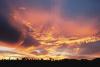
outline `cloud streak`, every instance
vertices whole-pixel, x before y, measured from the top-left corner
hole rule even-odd
[[[15,46],[6,43],[6,47],[10,46],[17,49],[18,51],[16,52],[24,54],[26,56],[32,57],[36,59],[39,58],[47,59],[52,58],[56,60],[65,59],[69,58],[70,59],[74,58],[75,59],[84,59],[82,58],[88,59],[92,59],[98,57],[100,57],[100,45],[99,47],[100,42],[100,38],[99,21],[98,16],[88,17],[90,16],[82,15],[87,13],[83,13],[85,9],[85,8],[83,5],[84,9],[82,9],[82,12],[80,16],[75,12],[76,15],[70,13],[65,10],[74,10],[70,8],[73,7],[73,6],[77,4],[68,5],[70,6],[69,8],[64,7],[65,11],[64,13],[63,10],[61,7],[63,7],[64,3],[65,0],[61,1],[62,0],[57,1],[47,0],[40,0],[42,1],[36,0],[25,0],[23,1],[19,0],[17,1],[13,0],[12,2],[12,0],[8,2],[6,1],[4,2],[8,3],[10,9],[9,10],[8,16],[7,16],[10,22],[9,23],[13,30],[13,28],[15,28],[14,32],[16,30],[20,31],[20,34],[19,39],[17,44],[17,42],[14,44]],[[79,8],[76,6],[75,6],[75,10],[78,9],[77,11],[80,12],[80,8]],[[13,6],[10,4],[12,3],[16,4]],[[87,4],[91,4],[89,0],[89,3],[86,1]],[[36,4],[32,5],[35,1]],[[78,3],[78,4],[82,2],[78,1]],[[72,17],[69,17],[69,13]],[[73,1],[71,0],[71,4]],[[77,2],[77,1],[75,2],[76,4]],[[75,18],[72,18],[74,17],[75,15]],[[68,0],[67,2],[69,2]],[[46,9],[45,7],[46,5]],[[90,8],[89,6],[88,8]],[[16,34],[15,36],[17,36]],[[44,4],[45,3],[47,4]],[[1,41],[2,43],[2,40]]]

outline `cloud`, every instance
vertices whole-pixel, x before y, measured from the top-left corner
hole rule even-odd
[[[84,55],[91,55],[100,54],[100,41],[96,41],[98,42],[89,43],[85,44],[86,43],[82,44],[81,43],[80,49],[81,49],[79,54]]]
[[[99,56],[100,58],[99,52],[100,54],[100,48],[99,43],[100,45],[100,40],[98,41],[91,37],[98,37],[98,39],[100,39],[99,36],[100,32],[99,28],[100,24],[99,21],[98,16],[96,13],[97,11],[97,14],[99,10],[99,6],[97,2],[93,3],[93,0],[90,3],[90,0],[86,1],[87,0],[82,1],[82,2],[78,0],[74,1],[75,0],[66,0],[68,2],[63,2],[64,0],[58,0],[62,3],[57,2],[59,1],[45,0],[12,0],[8,1],[2,1],[3,4],[0,4],[0,5],[10,9],[3,9],[4,13],[1,12],[3,16],[0,16],[0,41],[14,43],[15,44],[10,44],[10,46],[15,45],[17,46],[16,50],[21,53],[30,56],[46,58],[51,57],[55,59],[61,59],[56,57],[60,57],[64,59],[69,58],[84,58],[88,59],[89,57],[93,58],[95,56]],[[2,53],[10,53],[15,54],[12,49],[12,51],[4,50],[6,51],[0,51]],[[21,41],[21,43],[16,43],[19,41]],[[3,44],[1,43],[0,43],[1,46]],[[9,13],[6,11],[10,11]],[[63,16],[63,14],[65,15],[67,16]],[[7,45],[5,46],[8,46],[8,44],[6,43]],[[2,5],[7,4],[4,6]],[[68,3],[68,4],[65,3],[69,2]],[[61,8],[62,6],[63,8],[63,9]],[[0,9],[2,8],[1,6]],[[64,10],[65,12],[62,11]],[[97,3],[97,7],[96,5]]]
[[[21,33],[16,29],[9,24],[9,21],[7,17],[6,19],[6,17],[1,15],[0,18],[0,41],[9,42],[10,42],[14,43],[15,41],[15,43],[19,40],[20,36]]]
[[[35,46],[39,46],[41,44],[37,41],[39,40],[37,40],[31,36],[30,35],[26,35],[26,37],[22,40],[24,41],[22,45],[22,46],[26,47]]]

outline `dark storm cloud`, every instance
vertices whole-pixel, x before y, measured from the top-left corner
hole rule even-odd
[[[10,25],[8,19],[6,17],[2,16],[0,16],[0,41],[13,42],[13,43],[18,41],[21,33],[14,28]]]
[[[10,1],[6,0],[1,0],[0,3],[0,41],[15,42],[19,41],[19,37],[21,36],[21,32],[18,31],[9,24],[10,22],[8,20],[10,12],[12,8],[27,7],[32,8],[36,7],[49,8],[51,7],[51,4],[52,0],[8,0]],[[25,37],[24,41],[23,45],[24,43],[24,46],[30,46],[34,44],[35,45],[39,45],[38,41],[33,38],[29,35]]]
[[[86,43],[82,44],[81,43],[80,50],[81,48],[80,53],[82,55],[91,55],[100,53],[100,41],[96,41],[98,42],[89,43],[85,44]]]

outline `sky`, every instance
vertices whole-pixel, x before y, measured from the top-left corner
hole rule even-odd
[[[7,44],[7,48],[9,43],[11,47],[12,46],[15,45],[20,42],[21,45],[20,49],[21,49],[25,50],[22,48],[21,47],[27,48],[32,46],[36,48],[36,50],[33,49],[28,51],[31,53],[36,54],[36,56],[39,55],[43,54],[44,56],[47,55],[51,57],[51,55],[56,55],[56,56],[60,55],[65,57],[66,58],[78,58],[76,57],[89,58],[100,57],[100,15],[100,0],[8,0],[0,0],[0,43],[2,42]],[[48,48],[49,47],[47,44],[55,45]],[[41,37],[34,37],[38,35],[37,33],[41,34],[39,36]],[[57,39],[56,43],[53,38]],[[48,46],[40,46],[42,45],[46,45]],[[50,49],[50,53],[49,51],[48,49]],[[45,35],[45,36],[43,35],[44,33]],[[0,44],[1,46],[3,45],[1,44]],[[54,50],[54,52],[51,51]],[[80,42],[82,41],[83,43]],[[58,45],[60,46],[55,46]],[[71,39],[72,37],[72,41]],[[2,47],[1,48],[2,50]],[[64,48],[65,47],[67,48]],[[59,50],[60,49],[62,50]],[[2,54],[2,51],[1,52]],[[66,56],[67,55],[69,56]]]
[[[66,12],[67,10],[69,14],[69,15],[76,16],[80,15],[84,15],[90,17],[96,16],[100,16],[99,12],[100,10],[100,6],[99,8],[100,4],[100,1],[98,0],[74,0],[76,1],[72,0],[65,0],[64,8]],[[67,1],[67,2],[66,3],[66,1]]]
[[[71,16],[85,15],[91,17],[96,16],[100,16],[99,12],[100,10],[100,6],[99,8],[100,4],[100,1],[98,0],[74,0],[76,1],[72,0],[61,0],[61,10],[63,10],[65,14],[66,12]],[[25,1],[21,0],[22,1],[18,0],[19,1],[13,0],[8,1],[6,0],[1,0],[0,5],[0,9],[1,7],[2,11],[9,9],[10,6],[15,6],[13,7],[20,6],[27,6],[31,7],[38,6],[40,7],[49,9],[54,6],[55,3],[53,1],[55,0],[40,0],[42,1],[38,0],[23,0]]]

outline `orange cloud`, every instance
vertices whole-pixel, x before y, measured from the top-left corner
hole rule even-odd
[[[89,43],[93,43],[99,41],[100,41],[100,37],[96,36],[96,34],[100,31],[97,28],[95,23],[98,21],[94,19],[87,19],[84,17],[78,17],[77,19],[73,19],[66,16],[67,17],[63,17],[62,14],[62,13],[58,7],[51,9],[51,11],[46,10],[39,8],[33,8],[23,7],[19,7],[17,8],[13,8],[10,14],[10,18],[9,18],[11,22],[10,24],[17,29],[22,32],[22,36],[19,43],[16,44],[16,48],[14,45],[13,47],[17,49],[16,53],[21,54],[22,54],[21,57],[27,56],[25,57],[31,57],[36,59],[40,58],[39,59],[49,60],[47,59],[52,58],[56,60],[67,59],[67,58],[72,59],[70,58],[80,59],[84,58],[89,59],[89,55],[93,60],[93,58],[97,57],[97,54],[96,55],[91,57],[90,55],[81,54],[82,50],[86,52],[85,50],[87,47],[83,50],[83,48],[79,46],[84,45]],[[90,48],[93,49],[97,49],[95,48]],[[7,45],[4,47],[8,47]],[[99,58],[100,56],[100,55],[98,55]],[[27,46],[28,44],[30,46]],[[39,46],[34,46],[37,45]],[[27,45],[26,44],[27,42]],[[22,56],[23,55],[25,56]]]

